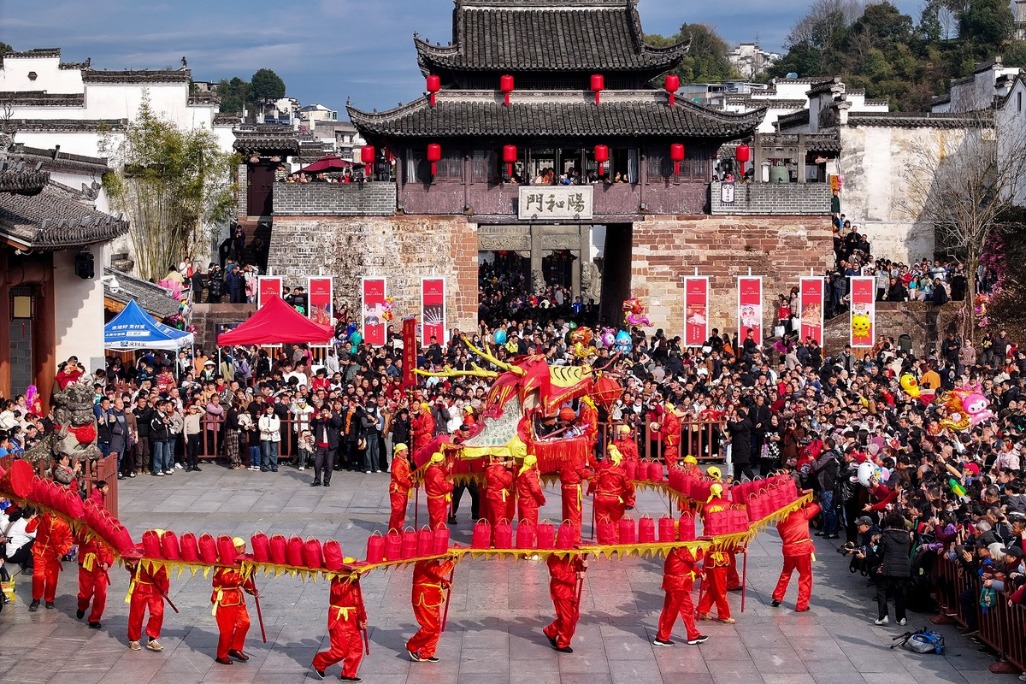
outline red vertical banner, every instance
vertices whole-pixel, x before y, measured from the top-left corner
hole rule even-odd
[[[333,277],[308,277],[308,299],[307,312],[308,318],[316,323],[330,327],[334,327],[333,308]]]
[[[709,336],[708,314],[709,306],[709,278],[702,276],[690,276],[684,278],[684,308],[685,324],[684,343],[686,347],[699,347],[705,344]]]
[[[418,348],[418,328],[417,319],[411,316],[404,319],[402,327],[403,353],[403,364],[402,387],[404,391],[415,387],[417,383],[415,372],[417,366]]]
[[[875,276],[850,276],[850,345],[854,348],[863,348],[872,347],[875,336],[875,297],[876,293]]]
[[[738,276],[738,343],[740,348],[746,338],[749,328],[753,333],[753,338],[757,345],[763,345],[763,285],[761,276]]]
[[[446,312],[445,300],[446,296],[445,278],[422,278],[421,312],[422,326],[422,346],[428,346],[432,337],[436,337],[439,344],[447,343]]]
[[[258,310],[269,298],[276,297],[282,298],[283,286],[283,279],[279,276],[259,276],[258,281],[258,291],[257,302]]]
[[[386,341],[386,324],[383,316],[386,296],[386,279],[375,277],[362,277],[362,334],[364,342],[373,346],[383,346]]]
[[[809,338],[814,339],[821,348],[823,344],[824,316],[824,281],[822,277],[803,277],[800,279],[799,296],[800,340],[804,341]]]

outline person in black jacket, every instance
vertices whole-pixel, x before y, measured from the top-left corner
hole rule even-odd
[[[822,536],[826,539],[838,539],[838,520],[835,508],[834,493],[836,481],[838,476],[840,456],[836,449],[836,442],[831,436],[824,440],[825,448],[813,464],[813,470],[816,480],[823,520]]]
[[[310,486],[321,486],[323,477],[323,486],[329,486],[337,456],[340,442],[340,431],[343,426],[343,420],[340,414],[333,411],[326,405],[313,415],[310,424],[315,446],[314,459],[314,479]]]
[[[168,410],[167,402],[159,400],[150,422],[150,435],[153,445],[151,475],[160,476],[173,474],[173,455],[170,451],[170,441],[172,437],[171,428],[171,420]]]
[[[894,513],[884,518],[884,529],[880,536],[880,540],[875,552],[879,565],[878,575],[876,579],[877,590],[878,618],[874,624],[883,625],[888,624],[888,592],[893,594],[895,606],[895,615],[899,625],[906,625],[905,601],[906,597],[906,585],[911,574],[910,549],[910,538],[902,514]]]
[[[730,436],[734,480],[740,481],[744,475],[747,479],[754,479],[754,473],[751,467],[751,453],[753,425],[748,413],[748,409],[743,407],[734,408],[728,416],[725,427]]]
[[[151,445],[150,426],[154,413],[153,408],[149,405],[145,396],[141,395],[136,399],[136,405],[132,410],[136,420],[137,430],[137,439],[134,449],[134,466],[129,474],[130,477],[134,477],[137,471],[143,471],[151,465]]]

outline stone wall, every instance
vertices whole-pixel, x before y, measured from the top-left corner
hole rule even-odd
[[[907,332],[913,339],[913,352],[920,357],[925,350],[938,348],[941,339],[951,331],[958,335],[959,317],[957,317],[963,302],[950,302],[942,307],[920,302],[876,302],[876,334],[893,337],[896,342],[901,335]],[[826,355],[840,352],[849,341],[849,316],[845,313],[826,322],[824,347]]]
[[[721,202],[721,193],[722,183],[714,182],[711,186],[711,214],[754,215],[829,215],[831,195],[830,186],[824,183],[751,183],[735,184],[734,204],[725,204]]]
[[[823,273],[833,262],[832,237],[829,221],[823,218],[766,216],[754,217],[683,217],[665,216],[651,218],[634,224],[631,293],[645,301],[649,308],[649,316],[655,328],[663,328],[670,337],[683,334],[683,291],[681,277],[694,273],[697,266],[700,275],[711,276],[710,326],[735,333],[737,303],[737,275],[763,275],[765,325],[770,327],[775,310],[772,306],[778,292],[788,293],[801,276]]]
[[[287,285],[304,284],[307,276],[321,274],[335,276],[336,301],[353,309],[360,304],[360,277],[365,276],[382,276],[387,278],[387,294],[395,299],[396,328],[403,317],[420,314],[420,281],[423,276],[445,276],[447,283],[448,326],[466,330],[476,328],[478,305],[477,271],[478,267],[477,225],[460,216],[438,217],[409,216],[365,217],[324,216],[275,216],[271,237],[269,267],[275,275],[283,276]]]
[[[274,189],[274,217],[288,215],[390,215],[396,212],[396,184],[387,182],[371,182],[359,184],[313,183],[304,184],[276,183]]]
[[[256,306],[249,304],[193,304],[192,323],[195,328],[195,348],[204,350],[209,353],[216,351],[216,342],[219,326],[229,325],[233,326],[248,320],[256,311]]]

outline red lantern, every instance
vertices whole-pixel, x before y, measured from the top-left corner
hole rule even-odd
[[[510,105],[510,94],[514,89],[514,76],[507,74],[500,77],[500,89],[504,96],[504,103],[508,108]]]
[[[680,86],[680,81],[679,76],[672,74],[668,74],[665,78],[665,89],[668,94],[668,105],[672,107],[675,103],[675,95]]]
[[[740,164],[741,176],[744,177],[745,165],[750,159],[751,155],[750,146],[742,144],[737,147],[736,152],[736,159]]]
[[[600,94],[605,88],[604,76],[601,74],[592,74],[590,80],[590,89],[594,92],[595,104],[599,106],[600,100]]]
[[[674,174],[679,176],[679,170],[680,164],[685,158],[685,148],[683,144],[675,143],[670,145],[670,157],[674,164]]]
[[[429,102],[431,107],[436,107],[436,93],[440,91],[441,85],[440,77],[434,74],[426,76],[426,87],[429,93]]]
[[[427,145],[427,159],[431,164],[431,174],[432,176],[436,175],[437,166],[437,162],[441,160],[441,145],[434,143]]]
[[[376,149],[372,146],[368,145],[361,149],[361,162],[365,165],[364,172],[364,177],[369,180],[372,176],[374,172],[374,164],[376,157]]]
[[[511,179],[513,175],[513,165],[517,160],[517,147],[514,145],[505,145],[502,152],[503,162],[507,164],[507,174]]]
[[[594,149],[594,156],[598,166],[598,176],[600,177],[604,176],[604,163],[608,161],[609,157],[609,150],[607,146],[603,145],[596,145]]]

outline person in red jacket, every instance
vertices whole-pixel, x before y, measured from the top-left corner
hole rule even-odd
[[[343,662],[340,680],[359,682],[358,671],[364,655],[364,645],[361,633],[367,629],[367,617],[358,574],[348,576],[335,576],[331,581],[329,598],[328,625],[330,644],[329,650],[318,652],[313,659],[312,667],[317,675],[323,679],[327,668],[339,662]],[[346,558],[344,562],[348,564],[355,562],[354,558]]]
[[[679,462],[680,456],[681,433],[682,427],[680,418],[681,416],[671,402],[667,402],[665,406],[665,412],[660,428],[660,434],[664,447],[663,453],[665,462],[675,464]]]
[[[618,429],[618,433],[613,443],[621,453],[625,463],[630,461],[639,462],[639,452],[637,443],[632,434],[631,426],[627,425],[620,425]]]
[[[435,427],[435,421],[428,404],[414,402],[412,406],[411,421],[411,452],[415,455],[421,449],[425,447],[431,442],[434,437]]]
[[[107,544],[96,536],[84,533],[79,536],[79,584],[77,618],[82,619],[92,603],[87,623],[90,628],[97,629],[101,627],[100,621],[104,612],[110,580],[108,571],[114,560],[113,552]]]
[[[572,653],[571,643],[580,615],[580,597],[577,590],[578,584],[583,581],[587,566],[583,557],[579,555],[567,555],[561,558],[555,554],[548,555],[547,564],[550,575],[550,596],[553,602],[556,614],[556,619],[542,630],[554,650],[565,653]]]
[[[686,629],[687,641],[688,645],[696,645],[707,641],[708,637],[699,632],[695,623],[695,611],[692,599],[693,583],[697,576],[696,565],[704,557],[701,548],[694,552],[686,547],[678,547],[672,549],[667,555],[664,565],[664,574],[662,585],[665,595],[663,607],[659,618],[657,635],[654,640],[654,645],[665,646],[673,645],[670,636],[678,615],[682,618]]]
[[[621,467],[622,455],[615,445],[611,444],[607,448],[608,456],[608,463],[599,469],[592,483],[595,493],[595,511],[597,520],[609,520],[615,523],[623,517],[627,509],[633,508],[635,501],[635,491],[634,486],[628,479],[625,472]]]
[[[591,447],[588,453],[594,453],[599,433],[599,414],[596,406],[593,400],[587,396],[583,396],[581,400],[579,419],[579,424],[588,440]]]
[[[162,564],[150,565],[146,567],[137,559],[133,561],[126,559],[126,567],[133,575],[125,602],[130,604],[128,622],[128,631],[129,649],[136,651],[141,650],[140,640],[142,633],[142,625],[145,612],[149,610],[149,619],[146,625],[146,633],[148,638],[147,649],[157,652],[163,650],[159,640],[164,612],[164,598],[169,592],[169,578],[166,566]],[[158,529],[158,536],[163,533]]]
[[[442,628],[441,621],[442,606],[445,602],[445,590],[451,587],[449,576],[454,566],[453,560],[449,558],[444,559],[424,560],[415,563],[413,576],[412,603],[414,614],[420,628],[407,642],[406,648],[411,659],[415,662],[435,662],[439,660],[435,655]]]
[[[819,504],[812,503],[802,508],[794,511],[778,523],[777,528],[782,542],[783,568],[772,596],[772,606],[776,607],[780,605],[786,593],[793,571],[797,570],[799,575],[798,584],[798,597],[796,603],[796,612],[808,611],[813,585],[812,562],[815,549],[809,533],[809,521],[820,512]]]
[[[38,608],[41,600],[45,600],[46,609],[55,608],[55,598],[59,575],[62,569],[61,557],[68,553],[73,545],[73,536],[69,525],[54,514],[49,512],[41,514],[35,542],[31,550],[33,556],[32,599],[29,610],[35,612]]]
[[[251,624],[243,592],[257,596],[257,591],[251,578],[245,578],[238,569],[230,567],[218,567],[213,574],[211,601],[219,632],[216,657],[216,662],[226,665],[234,664],[232,658],[242,662],[248,661],[249,657],[243,650],[245,639]],[[244,554],[246,549],[245,539],[237,537],[232,540],[238,555]]]
[[[448,471],[444,463],[445,457],[441,452],[437,452],[432,455],[424,476],[424,485],[427,498],[427,504],[429,519],[429,525],[432,530],[440,529],[445,526],[451,499],[451,493],[454,487],[448,476]]]
[[[403,531],[412,483],[410,465],[407,457],[409,450],[405,444],[400,443],[395,446],[393,453],[393,459],[391,463],[391,476],[389,490],[391,512],[388,530]]]
[[[497,524],[501,519],[510,520],[510,507],[515,501],[513,493],[514,476],[510,468],[511,462],[491,459],[484,472],[484,516],[491,526],[492,534],[492,544],[494,545],[494,532]]]
[[[721,549],[717,549],[707,553],[704,562],[704,576],[698,609],[698,619],[705,620],[714,604],[717,609],[717,620],[732,625],[737,621],[731,617],[729,602],[727,598],[728,584],[728,570],[732,552]],[[703,508],[703,514],[724,510],[727,504],[723,496],[723,485],[716,483],[710,487],[710,496]]]
[[[559,474],[561,486],[562,519],[570,522],[574,529],[575,541],[580,541],[582,524],[582,482],[590,482],[594,474],[586,465],[571,461],[566,461],[561,464]]]
[[[542,489],[537,466],[537,458],[532,454],[528,454],[524,459],[516,480],[517,503],[518,509],[518,522],[522,524],[527,523],[536,527],[539,519],[539,507],[545,504],[545,497]]]

